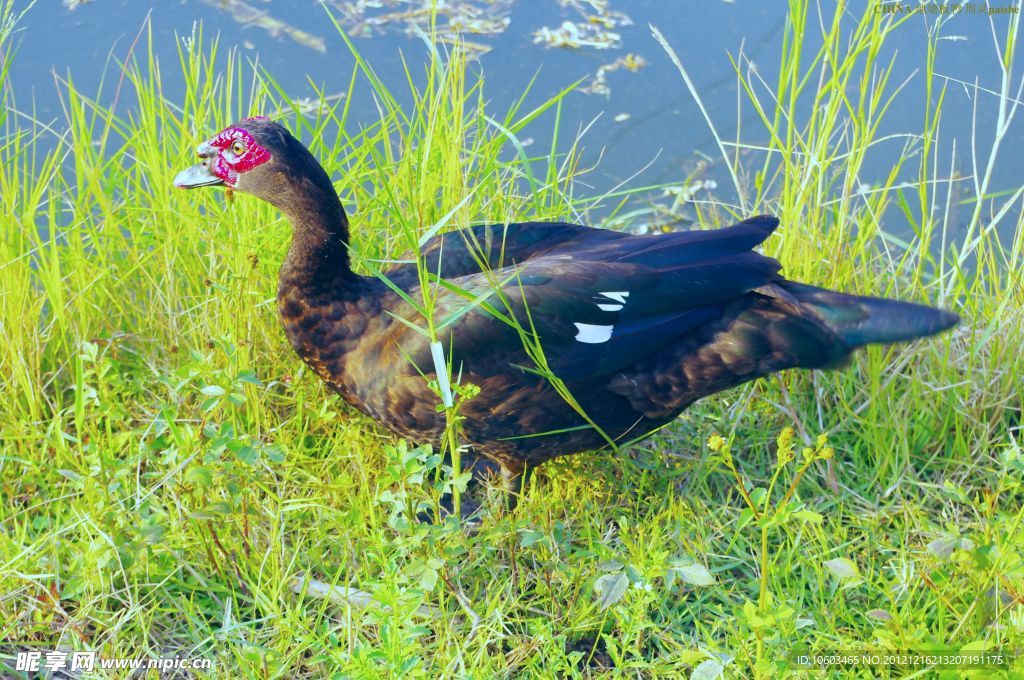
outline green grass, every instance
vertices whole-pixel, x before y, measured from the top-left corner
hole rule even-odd
[[[899,18],[828,13],[820,26],[803,0],[792,0],[778,71],[734,57],[745,110],[755,112],[760,125],[718,145],[735,188],[685,207],[707,228],[756,212],[775,212],[785,225],[766,245],[792,278],[849,291],[943,304],[961,311],[965,322],[954,333],[908,346],[869,349],[841,372],[788,372],[700,402],[674,424],[627,451],[561,459],[541,469],[514,514],[487,514],[477,528],[409,523],[407,509],[431,503],[452,479],[429,450],[400,442],[327,391],[296,359],[280,332],[273,299],[290,228],[272,208],[248,197],[170,189],[196,142],[242,115],[271,112],[305,140],[337,180],[364,273],[412,248],[428,230],[493,221],[635,215],[629,193],[592,200],[573,184],[582,171],[576,145],[559,136],[561,94],[536,110],[487,108],[484,84],[458,56],[440,56],[407,83],[381,83],[357,54],[350,84],[369,83],[379,104],[377,120],[354,120],[348,96],[305,115],[268,74],[254,74],[199,33],[180,48],[179,63],[158,63],[143,35],[101,93],[81,93],[70,78],[59,87],[66,117],[52,126],[35,120],[5,83],[0,142],[0,446],[0,669],[16,649],[97,649],[103,657],[202,656],[215,665],[200,677],[686,677],[774,677],[791,665],[790,650],[1020,650],[1024,642],[1021,418],[1024,377],[1024,238],[1016,183],[991,171],[1010,127],[1018,82],[1017,17],[998,17],[1002,90],[976,94],[978,107],[996,107],[1002,129],[977,131],[976,147],[956,150],[978,173],[957,179],[943,129],[968,123],[941,119],[945,83],[923,68],[907,83],[893,82],[885,45]],[[921,108],[921,128],[891,139],[877,132],[890,106]],[[542,125],[557,132],[552,147],[531,158],[518,140],[525,127]],[[896,145],[903,153],[886,177],[862,176],[865,160]],[[161,73],[180,70],[187,85],[183,99],[164,99]],[[971,187],[966,233],[953,230],[960,182]],[[11,65],[11,3],[4,10],[4,84]],[[806,54],[804,33],[821,31],[824,49]],[[427,284],[423,328],[436,334]],[[136,106],[105,106],[115,92]],[[412,106],[400,106],[396,88],[408,88]],[[450,412],[457,441],[458,401]]]

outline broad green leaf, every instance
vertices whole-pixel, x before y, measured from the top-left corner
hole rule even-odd
[[[240,446],[235,454],[239,460],[248,465],[254,465],[259,459],[259,451],[254,447],[247,445]]]
[[[679,663],[691,666],[696,665],[707,657],[706,653],[697,650],[673,651],[673,660]]]
[[[708,659],[698,665],[691,674],[690,680],[716,680],[722,676],[724,671],[724,666],[718,660]]]
[[[860,577],[859,571],[855,563],[848,559],[840,557],[824,562],[824,565],[838,578],[843,581],[849,581]]]
[[[209,505],[204,509],[193,512],[191,516],[195,519],[216,519],[224,515],[232,513],[232,509],[231,505],[225,502],[216,502]]]
[[[140,535],[147,544],[153,545],[159,543],[162,539],[166,532],[166,528],[163,526],[158,524],[154,524],[143,527],[140,531]]]
[[[745,507],[741,512],[737,521],[736,529],[738,531],[744,528],[754,517],[754,510],[749,507]]]
[[[605,610],[620,600],[623,596],[628,586],[628,578],[625,573],[620,571],[603,575],[596,580],[594,587],[595,591],[599,596],[598,600],[601,610]]]
[[[715,580],[713,576],[706,567],[698,563],[691,563],[673,566],[672,569],[678,577],[688,584],[696,586],[709,586],[714,584]]]
[[[213,480],[213,475],[209,468],[200,465],[192,467],[186,472],[184,480],[198,486],[209,486]]]
[[[286,450],[281,444],[273,443],[274,444],[269,444],[262,447],[263,452],[270,461],[277,463],[283,462],[286,457]]]
[[[806,509],[802,509],[793,513],[793,517],[800,520],[816,524],[820,524],[823,520],[823,516],[816,512]]]
[[[948,559],[959,545],[959,539],[951,537],[943,537],[932,541],[927,544],[926,548],[929,552],[943,560]]]
[[[760,487],[755,487],[749,494],[752,501],[757,508],[761,508],[764,502],[767,498],[767,489]]]
[[[545,533],[534,530],[523,530],[521,533],[520,544],[523,548],[527,548],[547,538]]]
[[[258,386],[262,386],[262,382],[252,370],[243,370],[238,373],[236,377],[236,381]]]

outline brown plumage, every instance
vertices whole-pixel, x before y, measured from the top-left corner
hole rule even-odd
[[[472,297],[492,292],[487,302],[462,315],[440,332],[446,355],[463,382],[480,386],[481,394],[461,405],[465,441],[477,453],[499,463],[509,479],[554,457],[636,439],[672,420],[696,399],[790,367],[827,368],[841,365],[855,348],[870,343],[904,341],[938,332],[958,322],[955,314],[913,304],[841,294],[787,281],[778,274],[780,264],[753,251],[777,226],[776,218],[761,215],[726,229],[640,237],[559,222],[478,226],[436,237],[423,247],[428,266]],[[258,117],[237,123],[198,148],[202,163],[181,173],[175,183],[182,188],[223,184],[271,202],[294,223],[292,245],[279,273],[278,307],[287,337],[303,361],[346,400],[398,434],[418,442],[438,441],[445,424],[427,380],[436,376],[427,339],[396,319],[419,323],[416,312],[382,280],[355,275],[349,268],[347,219],[328,176],[308,151],[279,124]],[[537,371],[519,333],[501,317],[512,317],[536,334],[548,363],[604,434],[592,428]],[[392,284],[418,299],[416,266],[403,264],[386,272]],[[469,304],[466,297],[446,291],[438,299],[435,319],[454,315]]]

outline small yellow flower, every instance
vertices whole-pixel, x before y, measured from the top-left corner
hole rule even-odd
[[[777,452],[778,462],[780,466],[784,466],[794,459],[793,448],[793,442],[794,432],[791,427],[785,427],[779,434],[776,439],[777,447]]]
[[[707,442],[708,447],[713,451],[721,453],[726,446],[726,443],[723,437],[716,433],[710,436]]]

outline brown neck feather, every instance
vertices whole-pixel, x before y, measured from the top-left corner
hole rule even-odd
[[[285,169],[274,173],[262,195],[289,218],[293,226],[292,242],[280,275],[296,281],[323,282],[347,278],[353,275],[349,267],[348,244],[349,234],[346,214],[326,172],[305,148],[294,141],[296,148],[291,155],[291,161]]]
[[[338,197],[332,192],[303,192],[298,201],[289,201],[280,207],[293,224],[292,242],[283,266],[292,274],[322,280],[348,276],[352,274],[349,266],[348,245],[349,234],[346,216]]]

